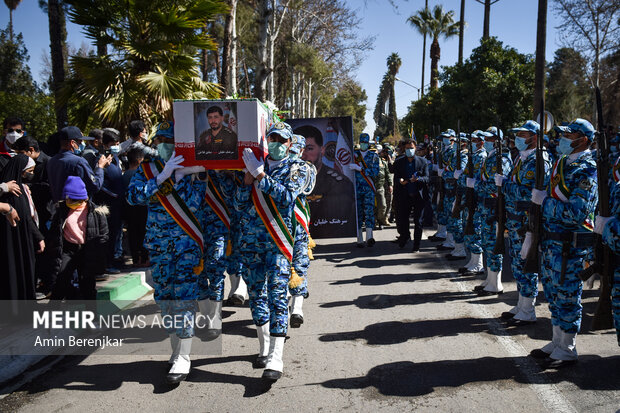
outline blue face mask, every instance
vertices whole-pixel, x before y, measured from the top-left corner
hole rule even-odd
[[[490,152],[494,150],[495,148],[494,142],[487,142],[485,141],[483,145],[485,150],[488,152]]]
[[[120,145],[114,145],[110,147],[110,151],[112,154],[116,154],[120,153]]]
[[[573,152],[574,148],[571,146],[573,142],[572,140],[565,137],[561,137],[558,144],[557,149],[558,153],[562,154],[563,155],[569,155]]]
[[[515,145],[517,149],[521,152],[527,150],[528,145],[526,143],[526,138],[520,137],[516,136],[518,137],[515,137]]]
[[[369,144],[367,143],[360,143],[360,149],[361,151],[365,151],[368,150],[369,146]]]
[[[289,158],[293,159],[297,159],[299,158],[299,154],[298,153],[290,152],[289,153]]]
[[[268,152],[271,159],[278,161],[283,159],[286,157],[288,148],[283,144],[278,142],[269,142],[268,145]]]
[[[443,142],[444,146],[446,149],[450,147],[451,147],[453,142],[448,138],[443,138]]]
[[[406,157],[411,158],[413,158],[415,155],[415,149],[407,148],[405,150]]]
[[[159,155],[164,161],[168,161],[174,151],[174,144],[166,143],[161,143],[157,145],[157,150],[159,154]]]

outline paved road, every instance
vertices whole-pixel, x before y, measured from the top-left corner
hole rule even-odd
[[[0,411],[46,412],[65,411],[85,412],[164,411],[242,411],[246,412],[313,411],[405,411],[616,412],[620,407],[620,350],[612,331],[582,334],[577,338],[581,361],[570,370],[543,372],[526,354],[550,340],[549,313],[545,302],[538,306],[539,321],[536,325],[517,329],[503,326],[496,317],[517,299],[515,283],[505,278],[506,292],[498,298],[479,298],[470,291],[479,281],[471,277],[455,277],[454,271],[458,264],[449,263],[425,241],[421,252],[415,255],[389,242],[396,235],[393,229],[375,232],[378,242],[374,248],[357,249],[350,239],[320,240],[311,269],[311,295],[305,306],[306,323],[299,329],[290,330],[285,350],[285,376],[269,389],[260,379],[261,371],[252,369],[251,362],[257,351],[257,343],[248,308],[226,308],[222,356],[194,358],[192,372],[187,381],[172,390],[165,384],[166,358],[162,356],[92,356],[65,358],[42,376],[0,401]],[[584,326],[588,326],[595,307],[597,291],[586,291]]]

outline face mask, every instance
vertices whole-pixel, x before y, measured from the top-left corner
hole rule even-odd
[[[558,153],[562,154],[563,155],[569,155],[573,152],[574,148],[571,146],[573,142],[573,141],[565,137],[561,137],[557,148]]]
[[[616,145],[612,145],[614,146],[610,146],[610,151],[613,153],[617,153],[619,151],[619,147]]]
[[[494,142],[487,142],[485,141],[483,145],[485,150],[488,152],[490,152],[494,150],[495,148]]]
[[[452,141],[448,138],[443,138],[443,141],[444,147],[448,148],[452,146]]]
[[[159,155],[164,161],[168,161],[170,158],[174,150],[174,144],[166,143],[161,143],[157,145],[157,150],[159,154]]]
[[[406,148],[405,151],[406,157],[411,158],[413,158],[415,155],[415,150],[410,148]]]
[[[82,200],[66,200],[65,203],[70,209],[74,209],[74,210],[80,207],[86,201]]]
[[[74,154],[79,156],[82,152],[82,150],[81,145],[78,145],[78,148],[74,149],[73,152]]]
[[[120,153],[120,145],[115,145],[110,147],[110,151],[112,154],[116,154]]]
[[[365,151],[368,150],[369,146],[369,144],[367,143],[360,143],[360,149],[361,151]]]
[[[25,182],[31,182],[34,178],[34,173],[32,172],[27,172],[23,174],[22,175],[22,180]]]
[[[86,145],[84,142],[81,142],[79,145],[79,151],[81,152],[85,149]]]
[[[299,158],[299,154],[298,153],[290,152],[289,153],[289,158],[293,159],[297,159]]]
[[[516,137],[515,140],[515,145],[517,149],[521,152],[527,150],[528,145],[526,143],[526,138],[520,137]]]
[[[285,158],[286,157],[288,148],[283,144],[278,142],[269,142],[268,145],[268,151],[269,155],[272,159],[277,161]]]
[[[13,144],[19,139],[23,136],[23,131],[22,133],[18,133],[14,131],[15,132],[10,132],[6,134],[6,139],[11,145]]]

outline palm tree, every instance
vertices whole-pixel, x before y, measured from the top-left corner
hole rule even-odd
[[[201,49],[212,49],[216,47],[210,36],[201,29],[218,14],[227,13],[226,1],[222,0],[178,0],[174,2],[167,0],[134,0],[130,1],[106,0],[66,0],[73,7],[68,14],[74,23],[83,25],[85,34],[95,43],[109,47],[109,54],[101,56],[72,56],[71,61],[71,76],[64,89],[63,100],[68,101],[87,102],[103,124],[123,130],[130,120],[138,118],[153,122],[172,118],[172,103],[173,99],[214,98],[221,96],[218,85],[201,80],[197,58]],[[74,119],[78,126],[85,124],[89,119]]]
[[[442,35],[445,39],[455,36],[459,34],[459,24],[454,22],[454,11],[444,12],[442,5],[438,5],[433,8],[432,12],[427,8],[422,9],[415,15],[410,16],[407,21],[421,33],[427,33],[431,35],[433,39],[430,50],[431,66],[431,90],[438,89],[438,63],[440,59],[440,52],[439,39]]]
[[[21,0],[4,0],[6,5],[9,9],[10,14],[9,27],[10,37],[10,41],[13,42],[13,21],[12,16],[13,12],[21,2]]]
[[[377,99],[377,102],[374,113],[374,118],[377,128],[374,134],[382,136],[395,136],[399,135],[398,122],[398,118],[396,112],[396,107],[394,85],[398,72],[402,63],[401,59],[397,53],[392,53],[387,59],[388,70],[383,79]],[[388,104],[388,114],[384,114],[386,101]]]

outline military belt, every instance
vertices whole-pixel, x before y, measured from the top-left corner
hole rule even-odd
[[[586,233],[582,233],[564,232],[560,233],[546,232],[544,234],[544,240],[549,240],[561,242],[565,244],[571,244],[575,248],[580,248],[593,247],[595,239],[595,234],[590,232]]]
[[[531,206],[531,201],[517,201],[515,207],[516,210],[519,211],[529,211]]]

